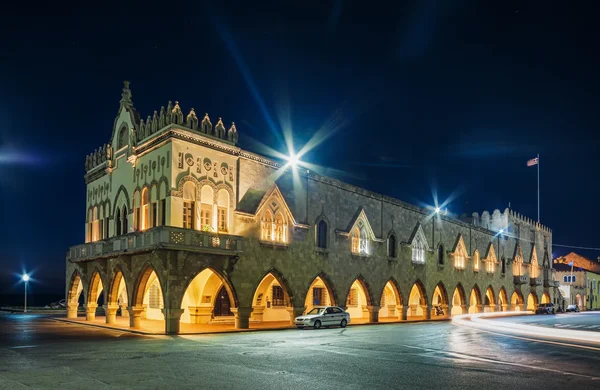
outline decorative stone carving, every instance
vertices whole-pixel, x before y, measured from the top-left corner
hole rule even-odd
[[[209,117],[207,113],[206,113],[201,124],[201,131],[206,134],[211,134],[212,128],[212,124]]]
[[[186,120],[186,126],[194,130],[197,130],[198,126],[198,119],[193,107],[191,110],[189,114],[187,115]]]
[[[222,119],[223,118],[219,117],[218,121],[215,127],[215,131],[214,136],[218,138],[224,138],[226,130],[223,124]]]
[[[171,123],[179,124],[183,124],[183,114],[179,105],[178,100],[177,102],[176,100],[175,105],[171,111]]]
[[[140,130],[138,136],[138,141],[139,141],[143,140],[146,136],[146,127],[145,123],[143,119],[141,119],[140,124]]]
[[[166,114],[166,123],[167,125],[173,122],[170,120],[172,119],[171,116],[173,108],[172,103],[173,102],[169,101],[167,107]]]
[[[228,172],[228,167],[226,163],[222,163],[221,168],[221,173],[226,176]]]
[[[227,139],[231,142],[235,144],[237,143],[238,139],[238,135],[236,127],[234,122],[232,122],[232,124],[228,132],[228,134]]]
[[[159,119],[157,111],[155,110],[153,114],[152,121],[151,134],[157,132],[159,127]]]
[[[178,167],[179,169],[183,169],[183,164],[184,156],[183,152],[180,152],[178,156]]]
[[[166,119],[165,110],[164,106],[161,106],[158,122],[158,129],[161,129],[166,126]]]
[[[214,164],[214,170],[213,177],[218,177],[218,172],[217,165],[218,165],[216,161]]]

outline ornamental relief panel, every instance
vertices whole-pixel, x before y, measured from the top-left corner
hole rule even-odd
[[[221,179],[224,181],[228,181],[233,182],[234,178],[233,169],[228,163],[215,161],[210,158],[198,156],[191,153],[179,152],[178,155],[178,168],[183,170],[187,169],[191,172],[193,168],[196,174],[204,174],[208,177],[216,178],[217,183]]]

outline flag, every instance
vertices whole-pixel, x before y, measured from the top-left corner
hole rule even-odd
[[[532,159],[531,159],[527,161],[527,165],[528,167],[531,166],[537,165],[539,162],[539,158],[537,157]]]

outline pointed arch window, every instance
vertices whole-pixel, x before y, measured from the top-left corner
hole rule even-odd
[[[117,236],[122,234],[122,224],[121,211],[119,207],[117,207],[115,215],[115,228],[116,234]]]
[[[360,237],[360,233],[357,227],[352,231],[351,240],[351,249],[352,253],[354,253],[358,254],[360,245],[359,246]]]
[[[195,229],[196,225],[196,185],[189,181],[184,184],[183,189],[183,208],[182,223],[182,227],[188,229]]]
[[[489,273],[493,273],[495,270],[495,262],[492,258],[488,258],[487,260],[486,258],[486,271]]]
[[[128,145],[128,135],[127,126],[126,128],[125,126],[120,129],[118,137],[118,148],[116,149],[120,149]]]
[[[273,223],[273,219],[271,211],[267,209],[263,216],[261,223],[261,239],[266,241],[270,241],[272,240],[272,236],[271,232]]]
[[[466,265],[466,259],[467,257],[466,252],[462,244],[462,239],[457,246],[456,250],[454,254],[454,265],[456,269],[465,269]]]
[[[317,247],[319,248],[323,248],[323,249],[327,248],[327,223],[322,219],[318,222],[317,227]]]
[[[127,234],[128,232],[128,216],[127,207],[125,206],[123,206],[121,218],[121,222],[122,234]]]
[[[413,263],[424,264],[425,262],[425,247],[421,237],[417,236],[414,240],[412,246],[412,261]]]
[[[392,258],[396,258],[396,238],[394,234],[391,234],[388,239],[388,257]]]
[[[518,256],[516,256],[514,261],[513,264],[513,276],[521,276],[522,274],[522,259]]]
[[[473,257],[473,268],[475,272],[478,272],[480,268],[480,259],[479,252],[476,250]]]
[[[141,230],[147,230],[150,226],[150,211],[149,192],[147,188],[143,188],[141,196]]]
[[[539,268],[537,260],[537,255],[536,257],[534,253],[530,266],[530,277],[533,278],[537,278],[539,274]]]
[[[285,225],[284,221],[283,216],[280,212],[276,215],[275,222],[275,229],[274,240],[277,242],[286,242],[286,238]]]
[[[99,225],[98,212],[98,208],[96,205],[93,209],[92,216],[92,234],[91,241],[98,241],[99,239]]]
[[[444,265],[444,247],[441,243],[438,247],[438,264],[440,265]]]

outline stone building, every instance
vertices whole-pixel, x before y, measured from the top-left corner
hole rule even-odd
[[[510,210],[489,212],[463,219],[453,218],[311,172],[279,163],[237,147],[238,132],[233,122],[228,129],[220,118],[213,124],[207,113],[200,119],[192,108],[185,116],[177,101],[143,119],[133,106],[129,85],[126,81],[109,142],[86,158],[87,205],[84,244],[71,247],[67,255],[66,285],[69,318],[77,317],[79,299],[84,303],[87,320],[93,321],[102,302],[107,324],[128,320],[130,327],[142,327],[150,321],[159,321],[167,333],[178,333],[182,324],[234,323],[238,329],[267,323],[285,324],[315,305],[331,304],[341,306],[351,314],[352,322],[396,321],[447,317],[458,313],[534,309],[538,302],[552,301],[557,293],[549,257],[552,249],[552,230]],[[433,306],[444,307],[444,316],[437,316]]]
[[[555,272],[554,276],[556,281],[559,285],[560,301],[560,306],[564,309],[566,305],[577,304],[582,311],[589,310],[596,310],[600,308],[600,295],[598,289],[598,285],[600,285],[600,274],[592,272],[584,268],[580,268],[574,263],[573,268],[567,263],[563,263],[555,259],[554,266]],[[571,252],[568,256],[574,255],[582,257]]]

